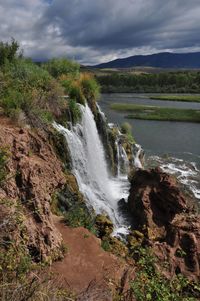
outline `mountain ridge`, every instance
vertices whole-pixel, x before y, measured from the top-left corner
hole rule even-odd
[[[104,63],[99,64],[92,66],[89,67],[93,68],[123,68],[142,67],[146,67],[169,68],[182,68],[191,69],[200,68],[200,52],[184,53],[183,53],[182,53],[160,52],[162,53],[156,53],[148,55],[137,55],[124,58],[120,58]]]

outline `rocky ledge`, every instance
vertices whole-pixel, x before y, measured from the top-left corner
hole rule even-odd
[[[178,185],[177,181],[174,177],[163,172],[159,168],[148,170],[137,170],[131,181],[131,185],[130,194],[128,200],[128,208],[131,213],[132,225],[133,233],[141,233],[140,240],[145,245],[150,246],[159,259],[160,267],[167,277],[171,277],[172,275],[181,273],[192,280],[198,280],[200,277],[200,218],[192,200],[182,192]],[[167,263],[167,269],[164,268],[164,263]]]
[[[8,175],[5,182],[0,187],[0,221],[1,227],[0,236],[0,240],[4,239],[17,241],[20,246],[23,240],[29,254],[35,262],[42,260],[48,261],[52,258],[56,258],[61,255],[60,249],[62,242],[62,238],[60,233],[54,226],[50,205],[52,197],[56,190],[61,189],[64,185],[66,180],[62,170],[62,165],[60,161],[56,156],[54,149],[49,143],[47,137],[40,131],[32,131],[28,129],[21,129],[10,124],[8,119],[8,123],[1,124],[0,131],[0,146],[6,148],[8,153],[7,166],[6,166]]]

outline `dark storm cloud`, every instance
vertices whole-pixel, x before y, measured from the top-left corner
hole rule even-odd
[[[71,1],[61,0],[57,0],[46,10],[43,20],[42,25],[47,27],[53,24],[60,29],[60,36],[74,46],[88,46],[96,48],[118,49],[136,47],[149,46],[163,48],[179,48],[180,45],[189,46],[193,47],[193,42],[200,43],[195,31],[200,29],[200,2],[195,0],[191,1],[177,0],[166,1],[158,0],[103,0],[99,1],[89,0],[75,0]]]
[[[32,0],[22,0],[18,6],[19,1],[10,0],[0,5],[6,14],[6,9],[16,11],[14,19],[7,13],[7,25],[0,33],[3,38],[13,31],[15,34],[16,38],[20,37],[27,54],[36,57],[42,58],[60,55],[67,55],[75,58],[87,63],[108,60],[112,59],[118,56],[125,56],[134,54],[155,52],[168,50],[175,51],[192,51],[200,49],[199,30],[200,32],[200,0],[170,0],[166,1],[160,0],[56,0],[52,1]]]

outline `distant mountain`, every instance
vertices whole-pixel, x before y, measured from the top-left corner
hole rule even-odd
[[[163,52],[165,53],[160,53],[149,55],[139,55],[128,57],[129,58],[118,59],[105,63],[100,64],[92,67],[99,68],[127,68],[143,66],[144,67],[170,68],[185,68],[189,69],[200,68],[200,52],[192,53],[173,53]]]

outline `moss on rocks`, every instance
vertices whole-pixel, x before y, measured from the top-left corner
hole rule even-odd
[[[108,236],[113,232],[114,226],[113,228],[113,223],[111,221],[108,217],[109,216],[101,215],[100,214],[96,216],[95,223],[97,229],[98,235],[98,237],[102,239],[102,238],[106,236],[106,237],[110,237]]]
[[[54,213],[58,215],[63,214],[76,204],[79,203],[81,207],[82,203],[86,207],[85,203],[84,198],[80,191],[79,190],[78,184],[76,180],[75,176],[70,173],[66,173],[65,176],[66,181],[62,189],[56,192],[53,196],[51,202],[51,206]]]
[[[71,168],[71,159],[69,151],[68,146],[66,139],[63,134],[59,133],[59,132],[52,128],[48,133],[49,135],[48,139],[53,146],[57,155],[64,165],[63,166],[65,170],[70,170]]]
[[[137,230],[134,230],[128,235],[127,240],[127,244],[128,248],[130,251],[131,252],[136,248],[141,246],[143,242],[144,238],[144,234],[141,232]]]

